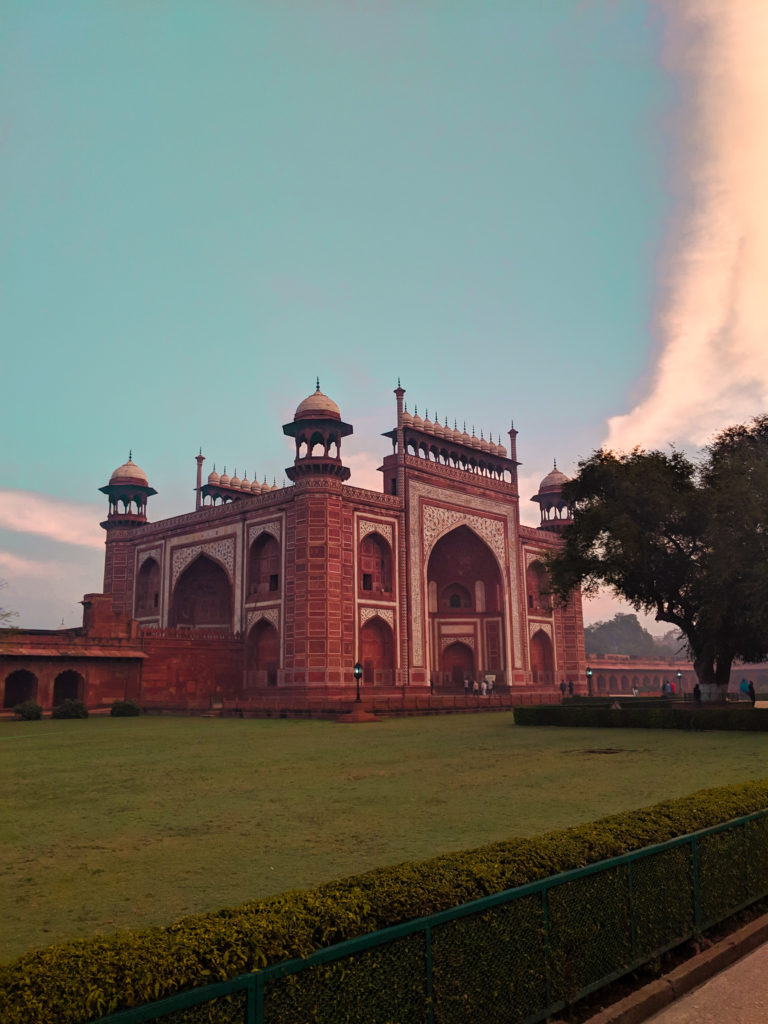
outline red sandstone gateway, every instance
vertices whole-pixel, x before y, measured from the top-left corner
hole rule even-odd
[[[33,648],[31,633],[19,634],[11,657],[4,657],[4,708],[32,696],[46,707],[57,701],[56,684],[63,658],[72,658],[76,693],[92,707],[127,695],[147,706],[203,709],[218,705],[248,707],[269,698],[347,698],[354,693],[353,665],[361,662],[365,695],[465,694],[465,681],[486,681],[485,693],[547,696],[563,678],[584,689],[585,667],[581,598],[576,593],[565,608],[553,607],[547,595],[543,556],[561,543],[558,534],[571,519],[561,493],[565,477],[556,468],[545,477],[534,499],[542,511],[538,529],[520,525],[515,429],[509,430],[509,447],[407,411],[404,389],[398,385],[396,426],[386,434],[393,451],[382,459],[382,493],[350,486],[341,455],[341,440],[354,431],[319,384],[301,404],[283,432],[295,440],[295,461],[285,472],[292,484],[284,488],[212,471],[203,484],[201,453],[197,458],[196,510],[155,524],[147,521],[147,501],[156,492],[131,457],[100,490],[109,498],[103,595],[86,595],[84,629],[45,634],[45,652]]]

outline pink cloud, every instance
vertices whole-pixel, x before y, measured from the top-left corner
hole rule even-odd
[[[609,419],[607,445],[616,448],[703,443],[720,428],[764,411],[768,403],[768,305],[765,301],[765,283],[768,278],[768,198],[764,184],[768,178],[768,4],[761,0],[660,0],[668,19],[666,61],[685,87],[687,98],[679,125],[678,192],[685,196],[685,209],[678,211],[668,237],[659,283],[660,300],[654,328],[661,349],[647,394],[629,413]]]
[[[104,534],[99,525],[104,511],[94,504],[78,503],[58,499],[28,491],[0,490],[0,529],[39,535],[61,543],[97,548],[104,547]]]

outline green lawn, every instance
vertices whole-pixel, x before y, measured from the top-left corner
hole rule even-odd
[[[403,719],[358,726],[322,722],[155,718],[0,723],[0,758],[3,879],[0,912],[0,959],[68,938],[170,921],[177,917],[390,864],[514,836],[534,834],[711,786],[765,776],[765,736],[748,734],[515,727],[510,713]]]

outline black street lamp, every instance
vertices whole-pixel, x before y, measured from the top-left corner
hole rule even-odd
[[[586,672],[587,681],[588,689],[588,695],[592,697],[592,684],[593,670],[587,665]]]
[[[677,673],[677,686],[678,694],[682,695],[682,671],[678,670]]]
[[[360,682],[363,672],[363,666],[358,662],[356,662],[353,669],[353,673],[356,683],[356,702],[360,702]]]

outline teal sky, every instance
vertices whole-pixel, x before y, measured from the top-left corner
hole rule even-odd
[[[388,443],[378,435],[393,424],[393,388],[401,377],[409,406],[497,435],[516,421],[527,499],[555,459],[566,472],[604,440],[606,419],[627,412],[644,386],[656,351],[649,327],[656,298],[658,258],[675,198],[669,185],[679,85],[662,66],[663,13],[645,0],[520,0],[516,2],[247,2],[199,0],[6,0],[0,30],[0,327],[3,380],[0,517],[0,574],[9,582],[0,604],[21,610],[24,625],[75,624],[83,591],[101,589],[100,486],[131,449],[159,493],[149,504],[152,519],[190,510],[198,446],[211,466],[280,479],[292,456],[280,429],[318,376],[356,430],[343,449],[356,483],[365,485]]]

